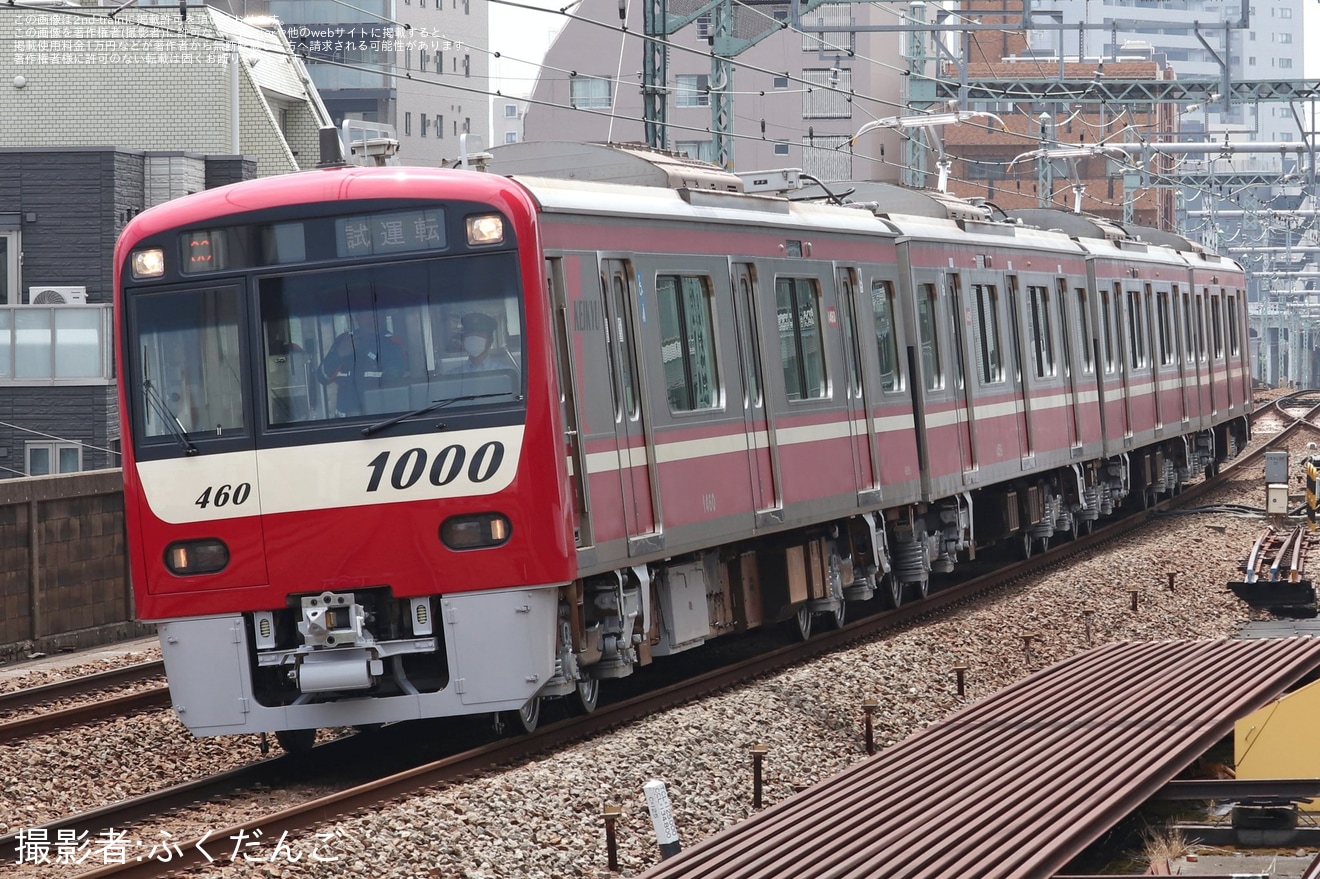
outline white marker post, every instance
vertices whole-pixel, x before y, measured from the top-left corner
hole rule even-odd
[[[681,850],[671,805],[664,782],[659,780],[651,780],[644,785],[644,791],[659,846],[662,860],[676,854]]]

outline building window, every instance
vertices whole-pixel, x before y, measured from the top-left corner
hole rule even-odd
[[[504,136],[504,142],[507,144],[513,144],[518,142],[518,137],[517,132],[506,132]]]
[[[710,105],[709,84],[709,74],[679,74],[676,78],[676,97],[675,106],[680,107],[706,107]]]
[[[405,112],[404,117],[404,135],[412,135],[412,112]]]
[[[853,179],[851,135],[811,135],[802,138],[802,170],[821,180],[830,181],[843,181]]]
[[[656,292],[659,308],[662,366],[668,399],[671,412],[685,412],[719,407],[720,398],[709,278],[698,276],[662,276],[656,278]]]
[[[782,91],[788,87],[788,76],[776,76],[770,81],[776,90]]]
[[[1275,42],[1286,44],[1289,44],[1293,42],[1293,34],[1290,32],[1279,32],[1274,34]]]
[[[428,58],[428,54],[426,50],[422,49],[419,54],[419,71],[425,72],[427,70]]]
[[[714,162],[714,145],[711,140],[704,141],[677,141],[675,145],[677,151],[688,156],[689,158],[701,161]]]
[[[790,153],[790,147],[788,143],[784,142],[780,142],[773,145],[773,154],[777,156],[788,156]]]
[[[516,119],[518,115],[518,108],[516,104],[506,104],[504,107],[504,118]]]
[[[440,114],[436,114],[435,119],[435,136],[439,139],[444,139],[444,116]]]
[[[420,114],[420,136],[424,138],[427,137],[429,121],[427,114]]]
[[[807,69],[803,71],[803,80],[807,86],[802,95],[802,115],[803,119],[824,118],[851,118],[852,71],[848,69],[830,68],[826,69]]]
[[[832,28],[825,32],[804,32],[802,38],[802,51],[817,53],[846,52],[850,54],[855,50],[855,33],[849,29],[853,23],[851,3],[824,3],[814,11],[802,17],[803,25],[810,28]]]
[[[20,233],[17,229],[12,231],[0,231],[0,305],[22,305],[20,278],[20,264],[21,256]]]
[[[470,117],[465,117],[463,122],[462,129],[463,133],[471,133],[471,128]]]
[[[470,77],[470,55],[465,54],[463,60],[463,67],[464,77]]]
[[[75,443],[46,441],[25,442],[26,473],[30,476],[50,475],[57,473],[71,473],[81,471],[81,446]]]
[[[711,13],[706,13],[697,17],[695,23],[696,37],[700,40],[707,40],[711,38],[713,34]]]
[[[608,109],[611,104],[611,81],[605,77],[585,76],[577,76],[570,79],[570,100],[573,107],[579,109]]]

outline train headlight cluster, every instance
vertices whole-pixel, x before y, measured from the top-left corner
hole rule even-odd
[[[218,539],[203,539],[171,543],[166,549],[164,561],[169,570],[176,575],[184,576],[218,572],[228,565],[230,557],[227,546]]]
[[[476,549],[501,545],[507,541],[511,533],[511,524],[505,515],[497,513],[484,513],[451,517],[442,524],[439,536],[446,547],[456,550]]]
[[[482,216],[468,217],[466,222],[468,246],[499,244],[504,241],[503,218],[498,215],[484,215]]]
[[[132,254],[131,261],[132,274],[135,279],[140,279],[160,277],[164,273],[165,263],[162,248],[151,248],[136,251]]]

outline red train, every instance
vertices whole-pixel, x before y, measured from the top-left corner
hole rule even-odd
[[[287,749],[308,744],[312,729],[494,711],[533,727],[542,697],[568,696],[590,711],[603,681],[721,635],[788,619],[808,635],[814,622],[841,623],[848,603],[881,592],[896,605],[981,546],[1012,539],[1027,553],[1090,525],[1125,500],[1147,501],[1214,465],[1245,441],[1249,388],[1243,270],[1176,237],[1047,210],[997,218],[988,207],[888,187],[882,204],[829,205],[709,189],[623,186],[422,168],[335,168],[243,183],[171,201],[132,220],[115,254],[126,494],[132,574],[140,617],[157,622],[175,707],[197,735],[275,731]]]

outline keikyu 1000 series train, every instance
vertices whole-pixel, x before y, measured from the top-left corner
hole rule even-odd
[[[808,637],[813,625],[843,623],[848,603],[880,595],[893,605],[925,594],[931,577],[991,544],[1011,541],[1027,555],[1127,504],[1148,503],[1234,454],[1246,440],[1250,386],[1242,268],[1172,235],[1045,209],[1007,216],[989,206],[887,186],[875,201],[829,204],[713,188],[623,185],[445,169],[336,167],[237,184],[170,201],[131,220],[116,248],[116,285],[129,549],[138,615],[157,624],[175,709],[195,735],[274,731],[287,749],[307,746],[314,729],[486,712],[531,729],[544,697],[568,697],[584,711],[595,707],[601,683],[719,636],[782,621]]]

